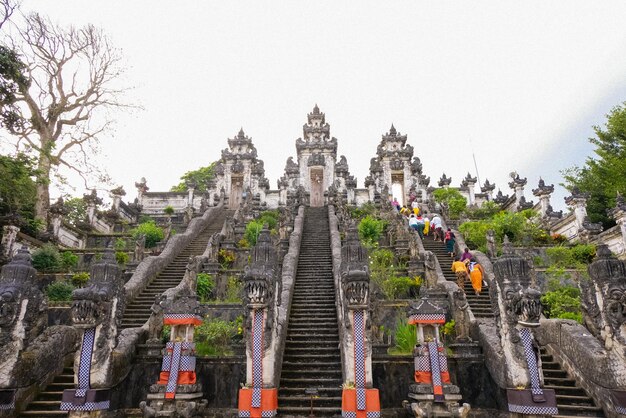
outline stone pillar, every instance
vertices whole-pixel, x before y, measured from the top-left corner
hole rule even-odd
[[[273,349],[279,332],[273,327],[276,302],[274,291],[276,285],[278,269],[277,255],[269,234],[269,230],[264,229],[260,232],[257,242],[251,253],[252,262],[246,268],[243,276],[245,300],[249,311],[246,323],[246,352],[247,362],[246,387],[240,389],[238,407],[240,417],[248,417],[255,418],[275,416],[278,406],[277,388],[276,353]]]
[[[616,201],[616,207],[610,211],[610,215],[616,222],[620,227],[622,238],[622,244],[624,249],[626,250],[626,204],[623,196],[618,194]]]
[[[14,251],[14,248],[18,232],[21,231],[19,227],[11,225],[5,225],[3,228],[2,242],[3,256],[10,259],[13,255]]]
[[[550,197],[554,190],[554,185],[546,185],[543,179],[540,178],[537,188],[532,190],[534,196],[539,197],[541,206],[541,216],[546,218],[549,214],[551,205],[550,204]]]
[[[477,177],[472,177],[470,173],[468,172],[465,178],[463,179],[462,184],[462,188],[467,188],[468,194],[468,205],[471,206],[475,204],[475,192],[474,187],[477,181]]]
[[[90,225],[94,226],[97,220],[96,213],[97,205],[102,204],[102,199],[98,197],[95,189],[92,189],[91,193],[83,195],[83,199],[87,206],[87,214]]]
[[[509,184],[509,187],[514,190],[516,198],[515,206],[516,210],[520,205],[520,202],[525,202],[524,193],[524,187],[527,183],[527,178],[520,178],[518,173],[513,172],[510,176],[512,180]]]
[[[120,204],[123,196],[127,195],[122,186],[120,186],[110,191],[110,196],[112,199],[112,210],[115,212],[119,213],[120,209]]]
[[[360,244],[355,224],[351,224],[347,232],[345,243],[342,247],[340,273],[341,278],[343,315],[344,323],[340,325],[343,329],[342,345],[344,376],[347,381],[355,383],[353,388],[344,387],[342,395],[342,416],[367,416],[380,414],[380,402],[378,389],[373,388],[373,380],[371,360],[371,332],[367,325],[369,321],[369,281],[370,281],[367,250]]]
[[[64,391],[60,409],[70,412],[70,417],[84,417],[84,411],[96,411],[108,410],[110,405],[110,390],[117,382],[114,376],[120,372],[114,368],[113,352],[116,348],[120,322],[125,306],[124,283],[119,266],[115,259],[114,250],[110,247],[105,250],[102,260],[92,266],[88,286],[73,291],[72,296],[73,300],[71,314],[73,325],[79,332],[81,342],[80,347],[75,356],[74,367],[76,389],[68,389]],[[97,411],[89,414],[98,414]]]
[[[487,196],[487,200],[491,201],[493,198],[493,192],[495,188],[495,184],[491,184],[486,178],[484,185],[481,188],[481,192],[486,194]]]

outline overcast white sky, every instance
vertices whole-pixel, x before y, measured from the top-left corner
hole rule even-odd
[[[508,194],[508,173],[514,170],[528,178],[527,199],[541,175],[549,184],[562,182],[559,170],[583,162],[593,149],[587,140],[594,124],[601,124],[610,108],[626,100],[626,1],[416,1],[311,1],[145,1],[23,0],[23,9],[38,11],[61,23],[92,24],[102,27],[122,51],[128,64],[127,83],[135,87],[128,98],[146,108],[132,115],[120,114],[114,136],[102,144],[107,157],[102,159],[114,181],[127,189],[129,201],[135,196],[134,181],[145,175],[152,191],[168,190],[184,172],[218,160],[229,139],[242,127],[252,137],[273,189],[288,157],[296,156],[295,139],[301,136],[307,113],[318,103],[339,142],[338,154],[344,154],[361,188],[380,139],[393,123],[414,147],[434,185],[444,171],[457,186],[468,171],[476,174],[470,152],[475,151],[481,181],[487,178]],[[562,207],[562,197],[552,205]]]

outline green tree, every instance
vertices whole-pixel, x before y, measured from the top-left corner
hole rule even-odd
[[[19,215],[26,223],[34,218],[34,208],[36,197],[36,185],[34,179],[36,174],[33,160],[23,154],[19,154],[15,157],[0,155],[0,216],[5,216],[10,214]]]
[[[461,214],[466,208],[467,204],[467,200],[462,196],[458,190],[451,188],[441,188],[434,191],[433,193],[435,201],[441,205],[443,209],[451,219],[458,219]]]
[[[588,139],[595,146],[594,155],[590,156],[583,167],[573,167],[564,171],[565,186],[571,189],[576,187],[582,192],[589,193],[590,197],[587,203],[587,211],[591,222],[601,222],[606,229],[614,225],[615,221],[608,217],[607,210],[615,206],[617,193],[626,194],[626,133],[626,102],[615,107],[606,115],[607,119],[605,126],[594,126],[595,137]]]
[[[68,223],[76,227],[81,223],[86,221],[87,213],[87,206],[85,202],[82,198],[75,197],[65,200],[63,206],[68,211],[65,219]]]
[[[195,190],[199,192],[206,192],[208,189],[208,182],[215,177],[214,168],[215,170],[215,162],[205,167],[201,167],[196,170],[188,171],[180,177],[181,182],[170,189],[173,192],[187,192],[190,183],[195,185]]]
[[[69,170],[77,173],[87,182],[93,180],[103,182],[107,179],[93,162],[100,138],[108,131],[112,121],[109,116],[112,108],[124,106],[119,100],[123,90],[117,82],[123,72],[120,65],[121,55],[111,44],[102,31],[91,25],[78,28],[58,26],[39,14],[33,13],[24,16],[16,25],[16,36],[5,35],[1,40],[11,46],[0,49],[0,125],[11,134],[9,138],[19,150],[27,152],[36,159],[37,175],[37,198],[35,204],[35,217],[46,224],[50,203],[49,186],[53,175],[57,174],[59,169]],[[0,0],[3,4],[9,0]]]

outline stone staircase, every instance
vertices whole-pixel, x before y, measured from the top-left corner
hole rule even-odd
[[[62,394],[65,389],[74,389],[74,373],[72,363],[73,355],[66,366],[59,375],[55,376],[52,382],[41,392],[34,399],[19,416],[22,417],[68,417],[68,412],[60,410]]]
[[[155,297],[170,288],[177,286],[183,278],[190,257],[200,255],[205,251],[207,243],[212,234],[221,230],[227,216],[231,215],[233,211],[222,210],[212,219],[207,227],[162,271],[158,274],[132,302],[128,304],[124,312],[122,323],[122,328],[141,327],[149,318],[151,314],[151,307],[155,301]]]
[[[471,310],[476,318],[494,318],[488,289],[483,287],[482,291],[480,295],[476,295],[469,280],[466,280],[464,288],[467,300]],[[438,260],[446,280],[451,281],[456,283],[456,277],[455,273],[451,271],[451,267],[453,259],[448,255],[444,242],[434,241],[432,237],[424,237],[423,242],[424,250],[433,252]]]
[[[304,220],[303,232],[285,348],[278,398],[279,416],[309,416],[311,408],[311,398],[305,393],[305,389],[318,389],[319,397],[313,400],[313,415],[318,416],[335,416],[341,414],[342,373],[332,263],[328,217],[328,210],[325,206],[318,208],[306,208]]]
[[[548,354],[545,348],[541,348],[540,350],[544,379],[544,387],[547,389],[554,389],[556,394],[557,403],[559,414],[553,416],[562,418],[577,417],[603,417],[605,416],[601,408],[597,406],[592,398],[576,383],[553,357],[552,355]]]

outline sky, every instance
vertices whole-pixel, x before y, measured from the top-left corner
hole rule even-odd
[[[563,208],[560,170],[583,163],[594,149],[587,139],[593,135],[592,125],[603,125],[607,111],[626,100],[626,1],[401,1],[314,1],[148,1],[22,0],[23,11],[35,10],[62,24],[100,26],[123,53],[126,67],[123,82],[132,87],[126,94],[128,101],[141,105],[143,110],[118,112],[115,131],[102,140],[103,155],[97,156],[117,185],[124,185],[129,201],[136,196],[134,182],[144,176],[152,192],[169,190],[184,172],[213,163],[241,127],[253,140],[273,190],[289,156],[296,157],[295,140],[301,136],[306,116],[317,102],[338,142],[338,155],[345,155],[361,189],[382,135],[393,124],[411,143],[434,187],[444,171],[457,187],[467,172],[477,175],[471,154],[475,155],[480,181],[487,178],[505,193],[512,193],[507,184],[512,170],[529,179],[525,194],[529,200],[540,176],[559,189],[552,201],[555,208]],[[76,195],[85,192],[76,180]]]

